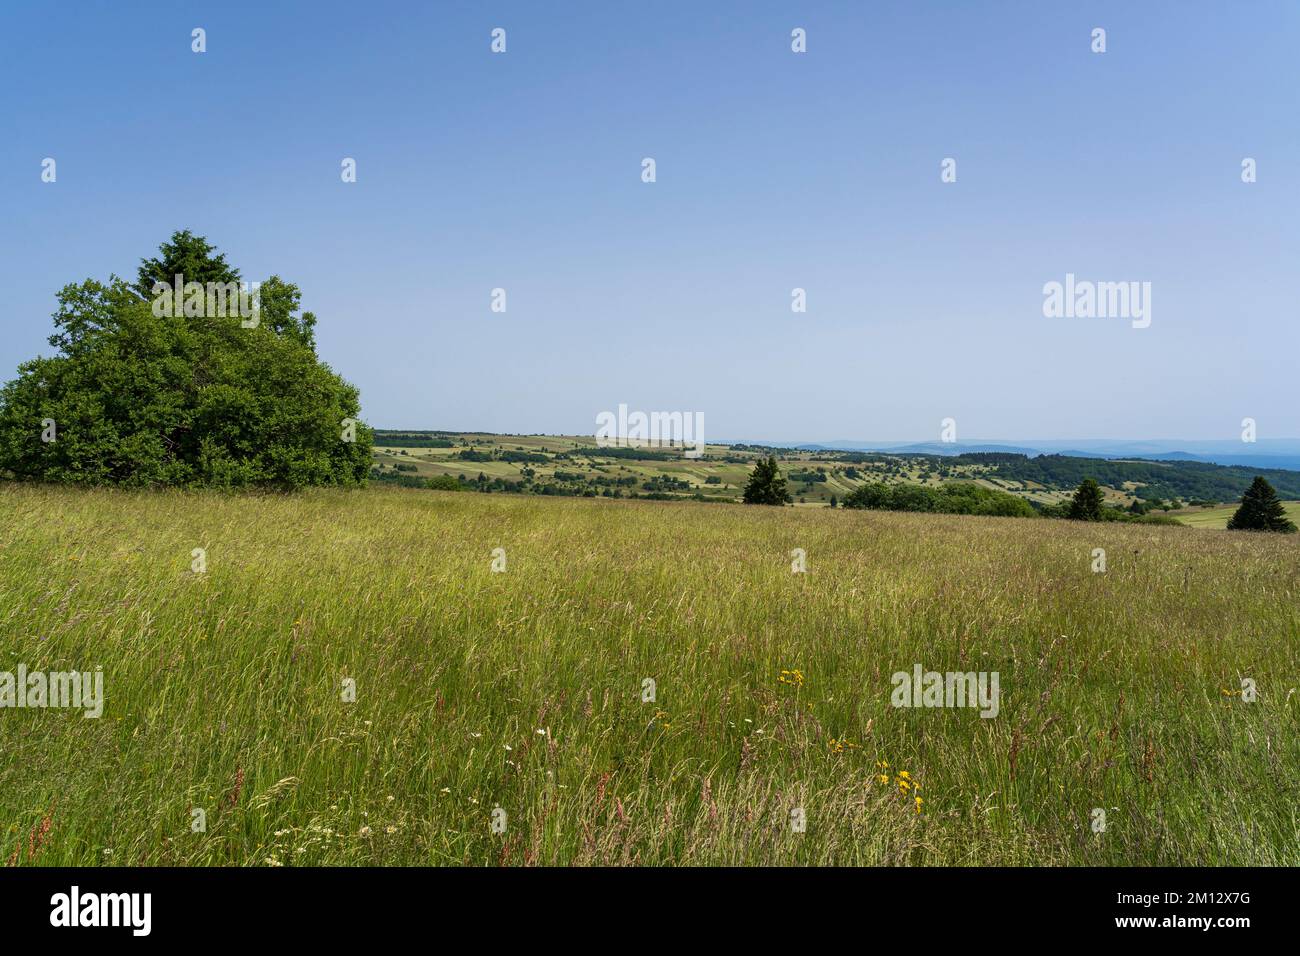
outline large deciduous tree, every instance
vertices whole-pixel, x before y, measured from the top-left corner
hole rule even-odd
[[[61,289],[50,343],[58,353],[21,364],[18,377],[0,389],[0,475],[18,479],[87,484],[253,486],[283,487],[363,483],[369,471],[372,432],[359,421],[359,392],[318,359],[314,343],[315,316],[300,312],[300,291],[276,276],[260,285],[261,315],[251,321],[229,307],[216,315],[208,298],[202,310],[158,308],[163,283],[238,284],[241,275],[205,240],[186,231],[175,233],[156,258],[143,260],[135,284],[112,275],[106,283],[90,279]]]

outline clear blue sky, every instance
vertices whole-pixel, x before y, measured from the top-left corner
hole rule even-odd
[[[46,346],[56,289],[81,278],[127,275],[175,229],[190,228],[214,241],[250,279],[277,273],[301,286],[326,362],[361,388],[364,414],[374,426],[592,433],[597,412],[616,409],[703,411],[708,438],[935,440],[942,417],[956,418],[959,438],[1236,438],[1243,416],[1257,418],[1260,438],[1300,435],[1296,364],[1300,319],[1300,2],[672,2],[172,3],[6,4],[0,15],[0,280],[9,294],[0,318],[0,378]],[[1042,285],[1070,272],[1088,280],[1152,282],[1152,326],[1138,330],[1122,319],[1044,319]],[[508,53],[491,54],[489,31],[506,28]],[[491,288],[507,288],[508,312],[489,311]],[[790,30],[807,29],[808,54],[790,52]],[[341,158],[357,159],[358,183],[340,182]],[[790,312],[791,288],[807,289],[808,313]],[[206,28],[208,53],[191,53],[191,28]],[[958,160],[958,182],[940,183],[942,158]],[[45,156],[57,159],[58,183],[39,181]],[[1258,183],[1241,183],[1240,162],[1257,159]],[[1107,29],[1107,53],[1090,52],[1090,31]],[[658,182],[641,183],[640,161],[656,158]]]

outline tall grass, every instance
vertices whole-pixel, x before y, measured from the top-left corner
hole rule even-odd
[[[70,710],[0,709],[0,861],[18,865],[625,864],[1298,864],[1300,552],[1294,539],[1113,524],[381,490],[313,492],[294,497],[66,490],[0,485],[0,670],[103,670],[106,704],[100,720]],[[891,673],[924,669],[1000,672],[1001,713],[983,720],[974,709],[893,709]],[[793,548],[806,550],[808,573],[791,573]],[[1108,571],[1092,573],[1092,549],[1106,549]],[[192,549],[206,548],[207,572],[191,571]],[[505,548],[507,571],[492,573],[492,549]],[[1241,678],[1255,680],[1258,700],[1241,700]],[[1106,810],[1104,833],[1089,826],[1094,807]],[[343,679],[356,681],[356,702],[342,700]],[[191,832],[196,809],[204,812],[206,832]],[[504,811],[504,833],[491,828],[495,808]]]

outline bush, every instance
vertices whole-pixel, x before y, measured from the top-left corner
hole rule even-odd
[[[966,482],[946,484],[936,488],[912,484],[890,485],[877,482],[863,485],[846,495],[841,504],[843,508],[1015,517],[1032,517],[1037,514],[1028,502],[1013,495]]]

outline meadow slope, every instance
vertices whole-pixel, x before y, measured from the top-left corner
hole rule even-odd
[[[1300,669],[1300,543],[1294,538],[1117,524],[373,489],[276,496],[91,491],[0,485],[0,671],[103,668],[106,703],[100,720],[66,709],[0,709],[0,864],[148,864],[1300,864]],[[928,670],[999,671],[1002,700],[996,719],[968,709],[893,709],[890,674],[920,664]],[[806,550],[807,574],[790,572],[794,548]],[[1106,549],[1108,571],[1092,573],[1092,549]],[[1258,700],[1241,700],[1242,677],[1256,681]],[[191,571],[193,548],[206,549],[206,572]],[[506,572],[492,572],[493,548],[505,549]],[[1106,810],[1105,832],[1090,829],[1094,807]],[[356,702],[343,701],[343,680],[355,680]],[[791,828],[794,808],[805,812],[805,832]],[[655,681],[655,701],[642,701],[645,679]]]

